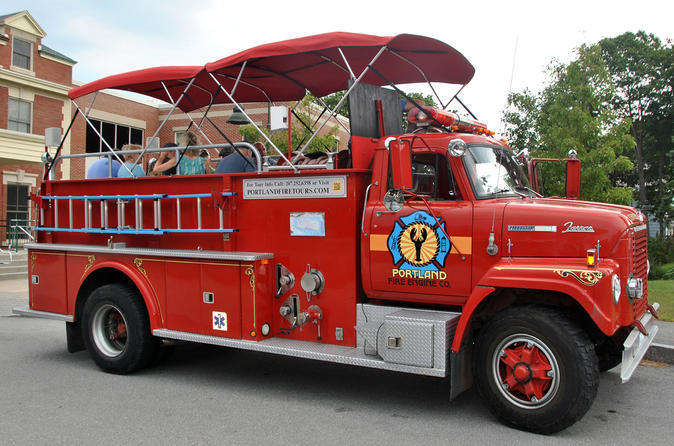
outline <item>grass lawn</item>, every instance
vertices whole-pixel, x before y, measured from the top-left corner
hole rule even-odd
[[[674,280],[656,280],[648,282],[648,299],[650,303],[656,302],[660,303],[660,308],[658,312],[660,320],[674,322]]]

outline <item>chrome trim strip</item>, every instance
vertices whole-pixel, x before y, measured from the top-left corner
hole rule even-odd
[[[164,329],[154,329],[153,335],[159,337],[242,349],[303,358],[386,370],[390,370],[428,376],[444,377],[448,375],[445,370],[404,365],[386,362],[377,357],[365,355],[363,349],[359,348],[319,343],[278,338],[266,339],[258,342],[245,340],[225,338]]]
[[[73,316],[56,313],[32,310],[27,306],[25,307],[17,307],[12,309],[12,313],[23,316],[42,318],[55,320],[67,322],[73,322]]]
[[[95,253],[110,254],[134,255],[179,258],[192,258],[218,260],[241,261],[256,261],[274,258],[273,253],[239,252],[206,251],[194,250],[178,250],[162,249],[140,248],[114,247],[110,248],[106,246],[67,244],[34,243],[24,245],[25,249],[39,250]]]
[[[655,319],[649,311],[647,311],[639,320],[649,335],[642,334],[638,328],[633,328],[623,344],[624,348],[620,370],[620,374],[623,384],[629,380],[654,340],[659,328],[655,323]],[[659,307],[659,303],[653,303],[653,307],[656,311]]]

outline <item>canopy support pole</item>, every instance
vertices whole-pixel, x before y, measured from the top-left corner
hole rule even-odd
[[[190,121],[194,124],[197,129],[205,139],[206,140],[208,144],[213,144],[212,143],[205,133],[201,130],[201,126],[196,123],[193,119],[189,113],[185,113]],[[167,95],[171,100],[171,103],[173,103],[173,99],[164,82],[162,81],[161,83]],[[187,96],[186,94],[186,98],[190,99],[188,94]]]
[[[176,103],[172,103],[172,107],[165,119],[162,121],[150,140],[154,140],[157,136],[163,127],[170,118],[173,113],[176,109],[181,101],[195,81],[196,80],[196,76],[192,78],[181,94]],[[138,156],[133,165],[133,169],[137,165],[139,160],[141,160],[145,153],[147,149],[147,145],[145,146],[142,153]],[[169,102],[173,100],[170,95],[168,95]],[[164,85],[163,81],[161,85]]]
[[[298,172],[297,168],[290,161],[278,148],[271,140],[253,121],[247,114],[243,108],[234,99],[231,94],[227,91],[213,74],[214,73],[208,73],[211,77],[225,94],[228,98],[242,113],[254,127],[263,137],[289,165],[293,168],[294,172]]]
[[[66,138],[67,138],[69,133],[78,114],[80,113],[77,108],[74,116],[73,116],[69,125],[55,153],[54,157],[47,168],[46,168],[44,176],[43,181],[46,181],[52,169],[55,164]]]
[[[82,111],[75,101],[71,101],[76,108],[84,117],[87,123],[105,145],[111,153],[120,163],[131,175],[131,176],[135,178],[135,176],[130,168],[129,170],[128,166],[126,166],[124,162],[110,146],[107,142],[93,125],[88,118]],[[111,168],[111,164],[109,162],[109,169]]]
[[[329,111],[329,112],[334,113],[337,123],[342,127],[344,131],[350,134],[350,130],[346,127],[344,123],[343,124],[336,115],[339,115],[338,111],[331,109],[320,97],[316,97],[316,98],[320,103],[320,105]]]
[[[421,68],[420,68],[409,59],[394,51],[389,49],[389,52],[402,60],[406,62],[413,67],[419,72],[431,89],[433,93],[443,109],[449,104],[449,102],[445,105],[442,101],[439,95],[433,86],[431,82],[430,82]]]
[[[326,119],[312,135],[309,139],[299,151],[295,158],[296,160],[300,156],[322,129],[329,121],[335,114],[336,110],[339,110],[341,106],[355,86],[358,85],[364,76],[376,61],[387,48],[386,46],[382,46],[374,57],[363,70],[357,79],[353,83],[342,98],[335,107],[335,110],[331,112],[330,116]]]
[[[231,92],[232,95],[234,95],[240,81],[245,69],[247,64],[247,60],[244,60],[244,61],[241,68]]]
[[[177,101],[177,102],[173,103],[171,109],[166,117],[162,122],[153,135],[152,138],[155,138],[169,119],[187,92],[196,80],[196,76],[191,79],[189,83],[183,91]],[[168,100],[171,100],[170,96]]]
[[[350,74],[351,78],[355,80],[356,76],[354,74],[350,65],[343,52],[341,48],[338,48],[338,50],[348,70]]]

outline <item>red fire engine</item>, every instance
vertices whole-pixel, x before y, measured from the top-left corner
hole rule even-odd
[[[482,124],[446,111],[449,101],[436,110],[415,103],[409,117],[416,130],[402,131],[400,84],[424,82],[466,86],[475,70],[454,48],[431,38],[411,35],[384,37],[343,33],[330,33],[260,46],[200,67],[161,67],[112,76],[71,90],[70,97],[85,120],[86,110],[77,99],[105,88],[127,90],[167,101],[184,112],[207,110],[216,103],[233,103],[245,114],[244,102],[298,101],[309,91],[317,98],[347,89],[332,117],[348,97],[351,137],[348,151],[325,154],[319,163],[302,163],[305,144],[293,153],[281,151],[261,132],[275,155],[264,157],[246,141],[203,145],[204,150],[226,145],[254,150],[255,173],[158,176],[57,181],[50,177],[55,163],[87,155],[46,156],[46,180],[34,200],[40,212],[37,242],[29,245],[30,305],[15,312],[65,321],[68,351],[87,350],[103,371],[128,374],[151,363],[168,340],[189,341],[451,379],[451,399],[475,384],[493,413],[508,425],[540,433],[554,433],[583,417],[597,394],[599,372],[621,364],[621,378],[627,382],[655,336],[656,305],[647,304],[647,234],[645,217],[631,207],[538,196],[511,151]],[[577,196],[578,162],[571,161],[570,195]],[[146,147],[141,154],[166,150]]]

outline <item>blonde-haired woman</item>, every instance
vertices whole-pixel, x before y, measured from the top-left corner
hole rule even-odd
[[[199,145],[198,137],[192,132],[186,132],[181,139],[182,146],[188,147],[184,153],[180,158],[179,164],[174,157],[154,166],[153,173],[163,172],[177,165],[178,164],[177,174],[186,175],[211,173],[211,168],[209,163],[210,159],[210,155],[205,158],[200,156],[200,149],[194,149],[189,147]]]
[[[117,177],[130,177],[134,176],[136,177],[145,176],[145,172],[140,164],[134,165],[135,158],[139,155],[137,154],[126,154],[122,153],[122,157],[125,161],[123,166],[120,166]],[[126,151],[137,150],[141,150],[141,147],[138,145],[127,144],[122,147],[122,152]],[[133,172],[133,175],[129,172]]]

